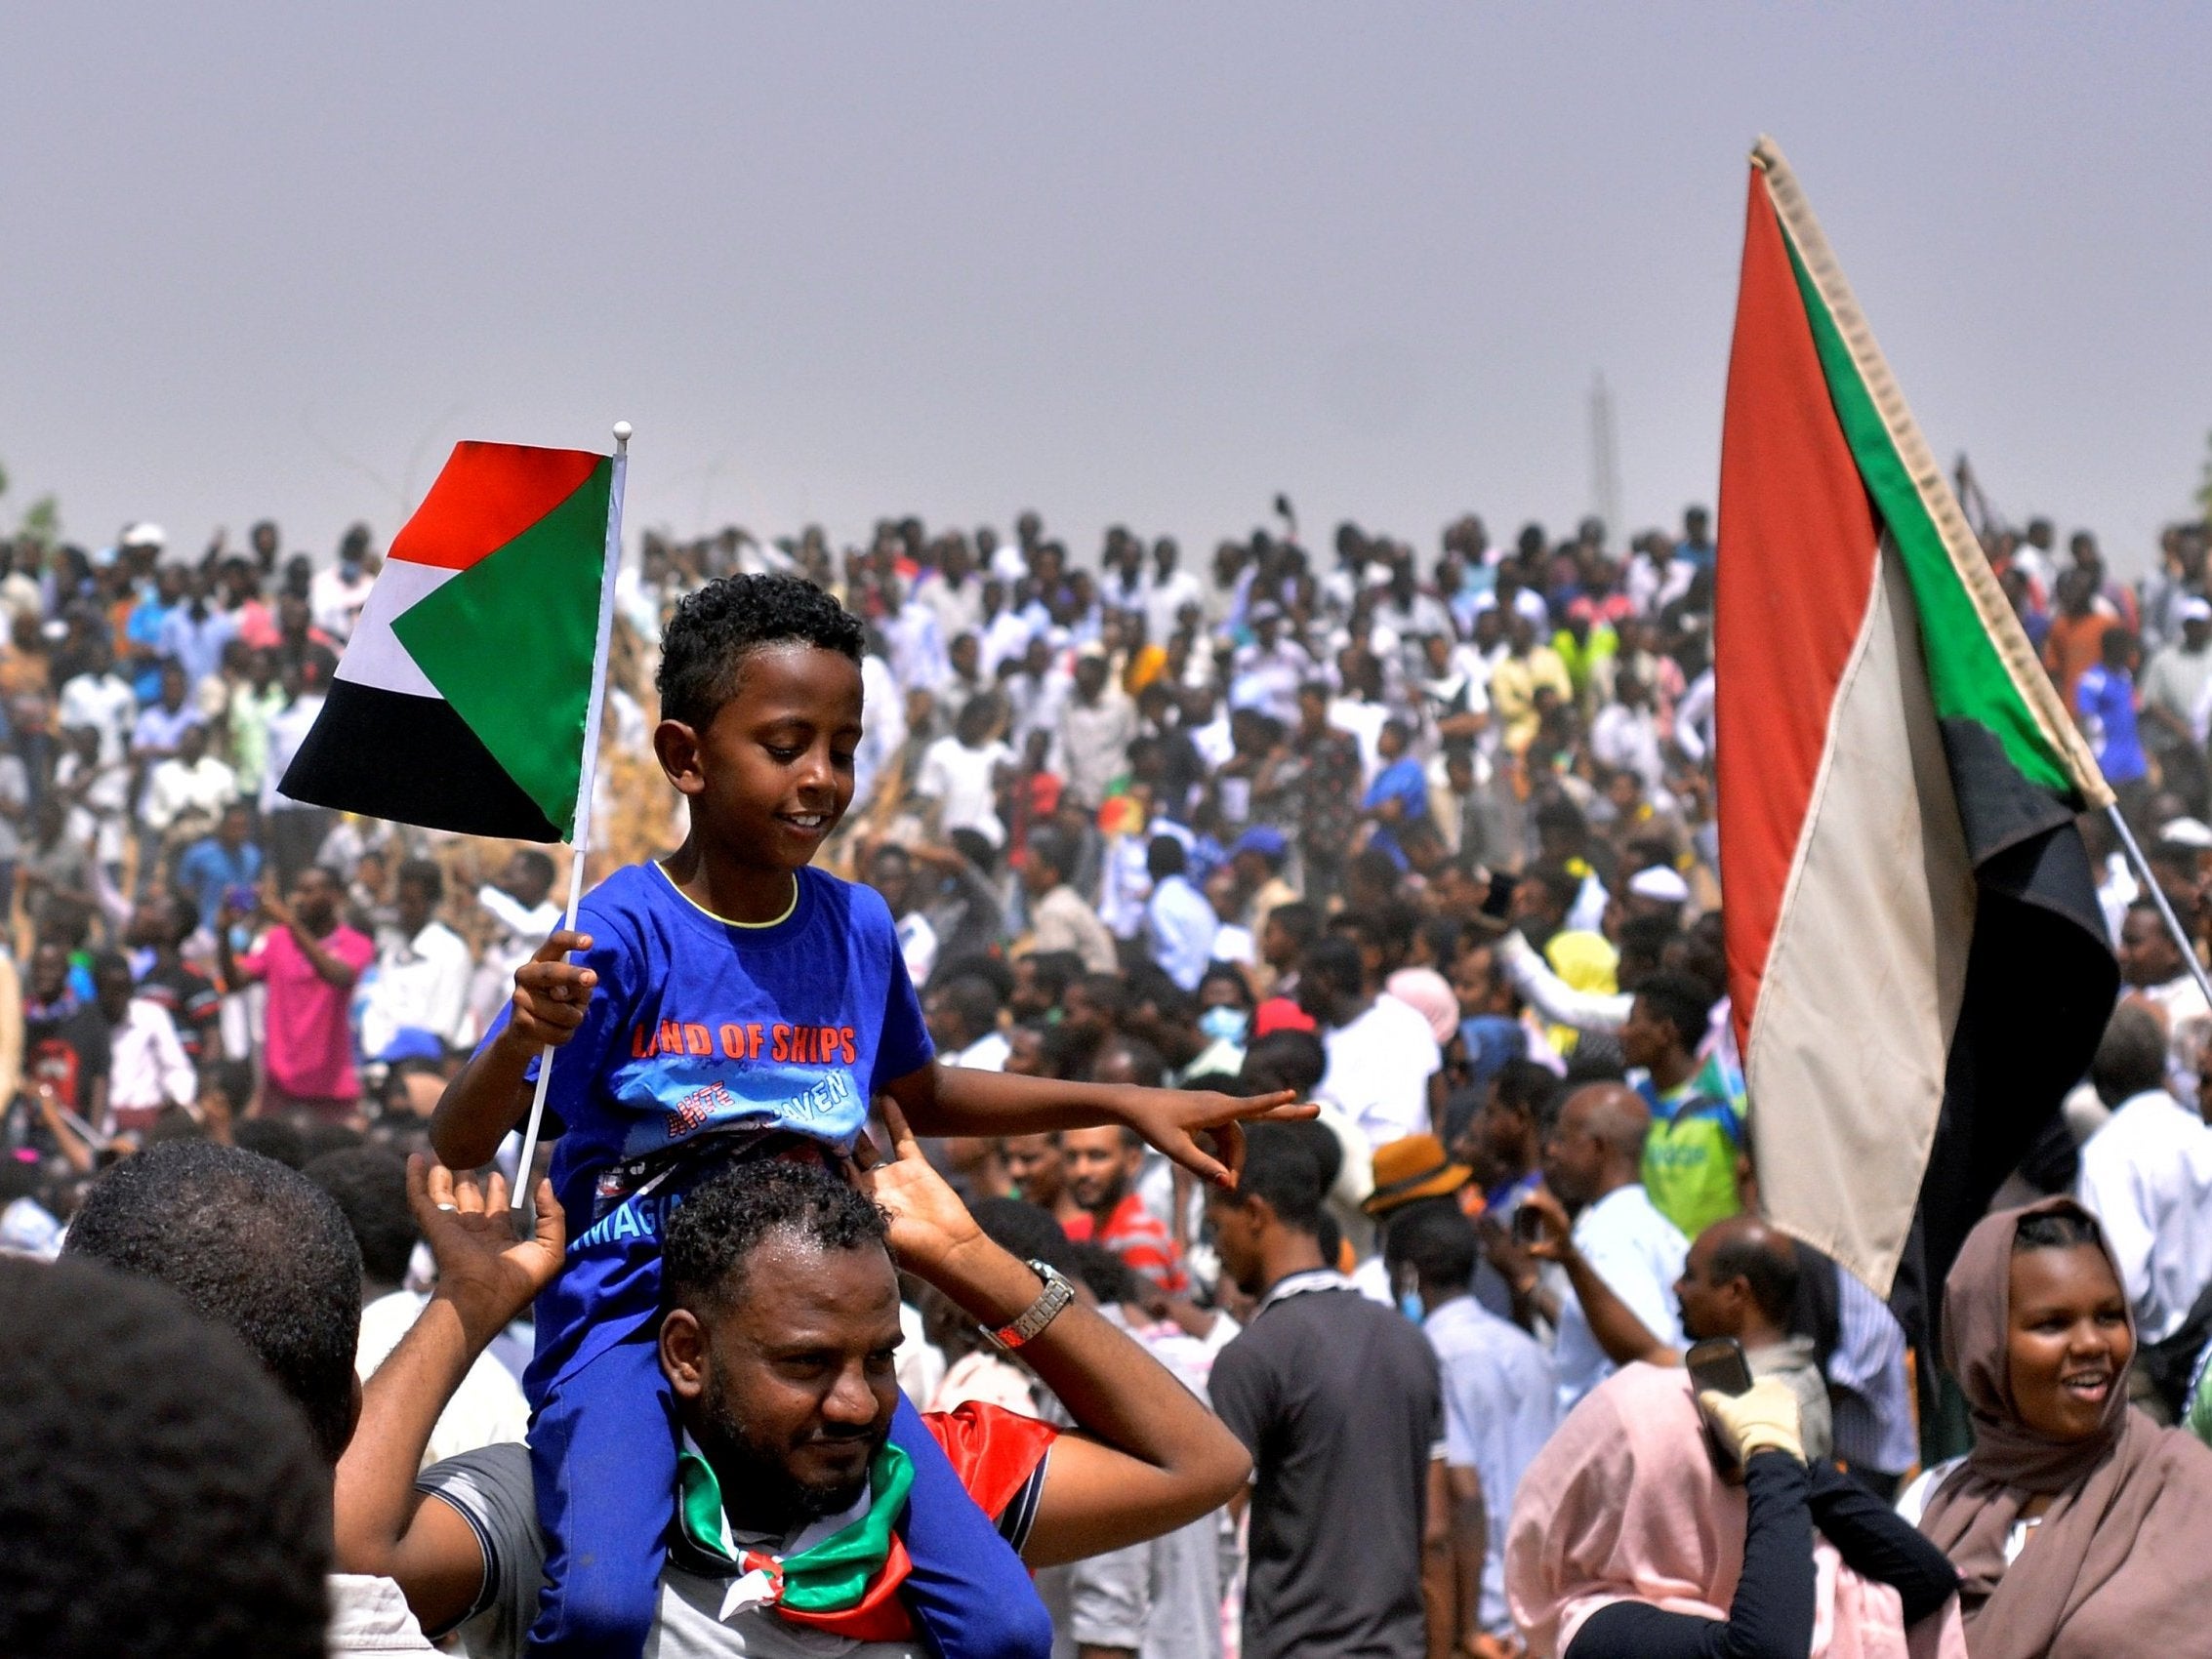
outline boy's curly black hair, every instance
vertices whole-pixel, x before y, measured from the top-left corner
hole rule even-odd
[[[884,1212],[837,1174],[817,1164],[769,1159],[735,1165],[688,1194],[666,1221],[663,1248],[664,1306],[727,1308],[742,1294],[749,1258],[770,1236],[789,1235],[828,1252],[884,1244],[889,1224]]]
[[[799,578],[776,575],[735,575],[714,580],[679,602],[665,631],[656,681],[664,717],[703,730],[734,693],[745,657],[761,646],[797,642],[835,652],[858,664],[863,657],[864,625],[819,587]]]

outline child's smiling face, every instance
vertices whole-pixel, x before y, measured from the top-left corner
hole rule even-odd
[[[858,666],[838,652],[792,641],[761,646],[746,654],[733,694],[676,756],[662,749],[673,783],[691,798],[693,824],[703,838],[747,860],[793,870],[808,863],[841,819],[854,793],[853,755],[862,735],[862,680]]]

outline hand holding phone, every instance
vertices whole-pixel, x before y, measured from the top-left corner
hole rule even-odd
[[[1729,1484],[1741,1484],[1745,1477],[1744,1463],[1704,1400],[1705,1395],[1740,1396],[1751,1388],[1752,1379],[1741,1342],[1734,1338],[1714,1338],[1695,1344],[1686,1354],[1684,1362],[1699,1400],[1709,1454],[1721,1478]]]

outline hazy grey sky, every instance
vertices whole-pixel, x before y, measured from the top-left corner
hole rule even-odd
[[[999,524],[1032,504],[1085,553],[1110,519],[1200,546],[1259,521],[1279,487],[1312,528],[1348,514],[1430,547],[1442,522],[1473,506],[1502,535],[1530,515],[1559,526],[1591,506],[1587,390],[1601,369],[1616,399],[1626,519],[1641,525],[1712,495],[1749,141],[1767,130],[1788,150],[1938,454],[1969,448],[2000,506],[2094,526],[2128,566],[2194,488],[2212,417],[2212,117],[2202,94],[2212,27],[2202,7],[1341,4],[895,5],[251,4],[12,7],[0,56],[0,457],[16,480],[0,517],[54,490],[73,537],[101,541],[143,514],[186,546],[267,513],[320,556],[355,515],[388,537],[462,435],[604,448],[615,417],[635,422],[631,523],[690,531],[732,519],[771,534],[818,517],[841,540],[883,511]]]

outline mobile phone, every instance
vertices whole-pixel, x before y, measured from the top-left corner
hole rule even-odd
[[[256,890],[251,885],[235,884],[227,888],[225,897],[225,903],[233,910],[250,912],[256,908],[258,901]]]
[[[1684,1362],[1696,1393],[1712,1392],[1737,1396],[1750,1390],[1753,1380],[1741,1343],[1737,1339],[1724,1337],[1698,1342],[1687,1352]],[[1741,1464],[1708,1418],[1704,1423],[1708,1450],[1723,1480],[1732,1484],[1741,1483],[1745,1475]]]
[[[1539,1242],[1546,1236],[1540,1212],[1531,1205],[1524,1203],[1515,1208],[1511,1217],[1511,1236],[1516,1243],[1526,1245]]]
[[[1491,875],[1489,888],[1481,908],[1484,914],[1500,921],[1509,917],[1514,894],[1520,878],[1508,872],[1495,871]]]

